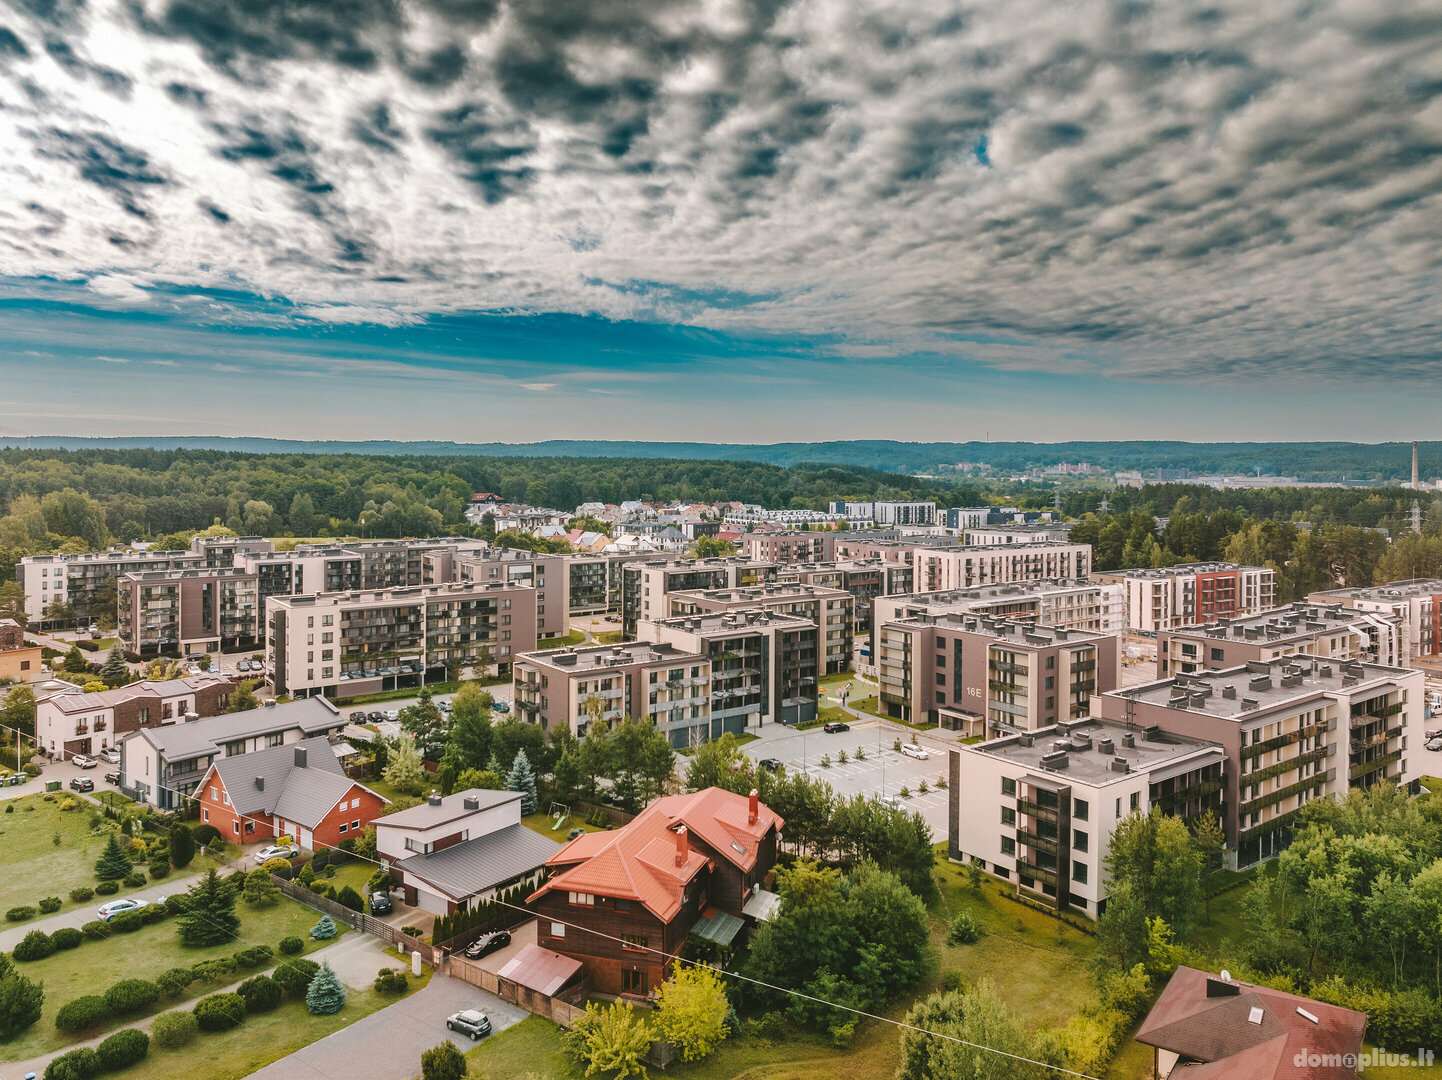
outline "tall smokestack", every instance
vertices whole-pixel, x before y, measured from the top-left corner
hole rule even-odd
[[[1418,460],[1418,443],[1413,440],[1412,447],[1412,465],[1411,486],[1414,491],[1418,490],[1419,479]]]

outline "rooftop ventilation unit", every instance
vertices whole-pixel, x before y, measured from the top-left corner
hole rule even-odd
[[[1130,763],[1125,757],[1114,757],[1111,763],[1111,771],[1124,774],[1130,772]]]
[[[1097,746],[1099,752],[1105,755],[1110,755],[1114,753],[1115,745],[1113,740],[1109,737],[1104,737],[1098,741]]]
[[[1222,687],[1221,692],[1221,696],[1225,699],[1235,699],[1237,694],[1236,687],[1233,685],[1229,684]]]
[[[1123,746],[1130,748],[1135,748],[1135,735],[1131,732],[1126,732],[1123,736]]]
[[[1040,763],[1044,768],[1055,770],[1062,770],[1068,768],[1069,757],[1065,750],[1061,750],[1043,756]]]

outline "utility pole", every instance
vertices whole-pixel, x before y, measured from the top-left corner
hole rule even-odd
[[[1098,514],[1105,515],[1109,513],[1109,499],[1107,495],[1103,495],[1098,510]]]
[[[1410,513],[1411,523],[1411,529],[1414,534],[1421,534],[1421,524],[1422,511],[1419,502],[1415,500]]]

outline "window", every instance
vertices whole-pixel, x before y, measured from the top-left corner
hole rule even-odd
[[[322,644],[333,644],[333,633],[328,632],[322,634]]]
[[[338,828],[338,832],[342,834],[346,833],[348,829],[347,823],[341,822]]]
[[[360,827],[360,822],[357,820],[353,820],[350,824],[352,832],[359,831]]]
[[[1085,863],[1078,862],[1074,862],[1072,866],[1072,880],[1079,883],[1087,883],[1087,867]]]
[[[1210,650],[1211,660],[1215,662],[1224,662],[1224,650],[1216,648]]]
[[[1134,812],[1139,809],[1139,793],[1133,792],[1130,797],[1130,810]]]
[[[1055,664],[1055,656],[1048,656],[1046,659],[1045,670],[1054,670]]]
[[[225,805],[230,806],[230,801],[228,793],[222,792],[222,799]]]
[[[1073,830],[1073,848],[1078,851],[1083,852],[1088,852],[1088,834],[1080,830]]]
[[[360,800],[358,797],[350,801],[350,809],[358,809],[360,805]]]
[[[937,686],[946,686],[946,674],[938,671],[935,675],[935,682]]]
[[[646,950],[649,946],[649,939],[647,935],[642,935],[622,934],[621,936],[624,949],[625,948],[640,950]]]
[[[1076,820],[1083,821],[1088,820],[1089,810],[1089,805],[1086,801],[1077,799],[1073,803],[1073,816]]]
[[[1003,777],[1001,780],[1001,791],[1004,796],[1011,797],[1015,797],[1016,793],[1016,782],[1013,778]]]
[[[203,821],[208,823],[209,819],[209,813],[208,809],[203,809],[202,812]]]
[[[1011,856],[1015,856],[1015,841],[1012,837],[1001,837],[1001,850],[1004,855]]]
[[[593,894],[589,894],[573,892],[568,892],[568,902],[573,905],[586,906],[594,906],[595,902],[595,898]]]
[[[1045,676],[1045,682],[1044,689],[1049,690],[1054,690],[1054,676]]]
[[[268,734],[265,738],[265,746],[269,749],[283,745],[283,733],[278,732]]]
[[[622,972],[622,979],[623,993],[638,994],[647,994],[647,973],[643,971],[628,970]]]
[[[1016,812],[1014,808],[1008,807],[1001,807],[1001,821],[1004,826],[1015,827],[1016,821]]]
[[[554,938],[564,938],[566,935],[566,927],[564,923],[556,922],[550,923],[550,936]]]
[[[232,823],[233,833],[237,835],[240,833],[240,824],[238,820],[233,820]]]
[[[209,789],[209,797],[212,801],[216,801],[218,797],[216,787],[212,786]]]
[[[939,668],[944,668],[946,665],[946,656],[943,654],[938,654],[935,658],[935,666]]]
[[[615,901],[615,907],[618,912],[629,912],[631,909],[631,903],[629,900],[619,899]]]

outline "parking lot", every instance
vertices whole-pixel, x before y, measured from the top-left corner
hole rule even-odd
[[[869,797],[896,796],[903,786],[909,789],[910,797],[901,801],[906,808],[921,813],[932,828],[934,839],[944,839],[947,827],[947,791],[936,788],[938,780],[948,774],[947,739],[928,733],[918,734],[918,743],[930,753],[927,760],[916,760],[893,749],[894,740],[900,738],[904,744],[911,742],[911,730],[876,719],[853,723],[849,731],[829,734],[818,728],[802,732],[776,725],[760,728],[761,739],[745,745],[744,752],[754,760],[773,758],[782,762],[788,770],[799,770],[829,783],[840,796],[864,795]],[[926,795],[917,792],[923,780],[929,786]],[[865,760],[856,760],[857,748],[865,749]],[[821,766],[821,758],[829,754],[830,767]],[[843,765],[838,758],[844,750],[849,760]]]

